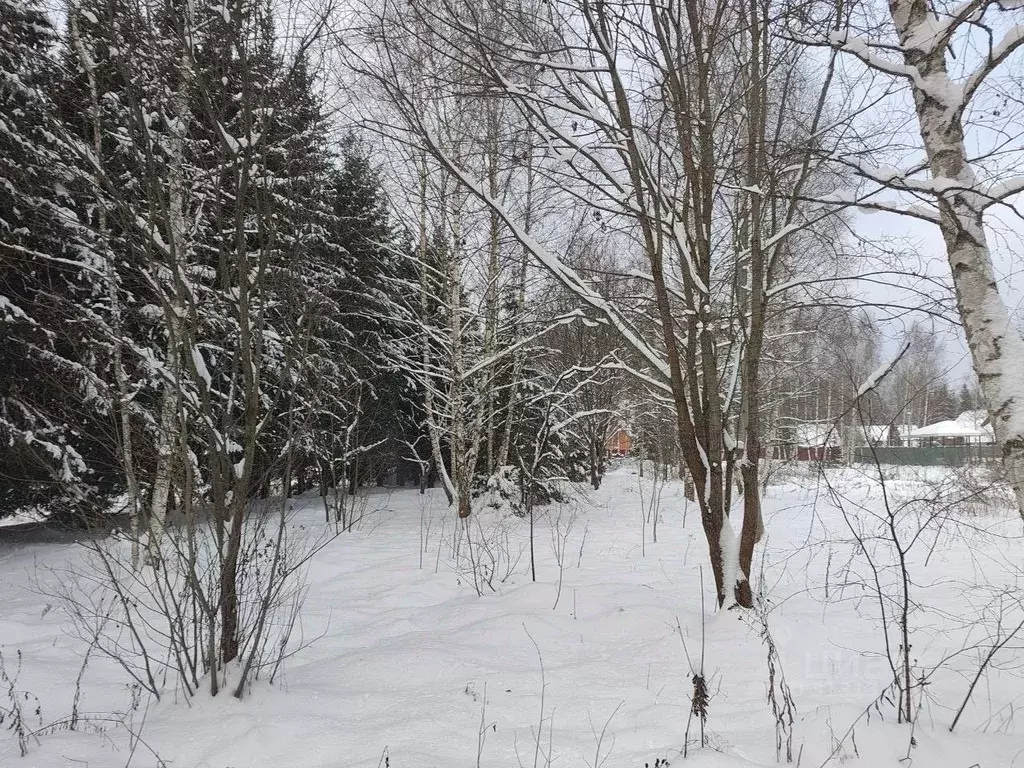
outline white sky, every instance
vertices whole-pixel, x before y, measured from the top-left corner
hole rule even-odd
[[[872,240],[906,240],[921,257],[921,264],[929,275],[949,278],[950,273],[944,244],[937,227],[919,220],[888,213],[857,214],[854,225],[858,233]],[[1012,316],[1018,319],[1020,325],[1024,325],[1024,227],[1018,217],[1004,215],[993,215],[988,231],[998,283]],[[971,375],[970,357],[961,328],[937,319],[933,324],[934,331],[942,336],[946,351],[945,363],[950,369],[949,379],[959,381]],[[873,284],[861,289],[863,297],[870,302],[883,302],[892,300],[899,291]],[[902,330],[913,320],[891,321],[883,325],[890,349],[895,352]]]

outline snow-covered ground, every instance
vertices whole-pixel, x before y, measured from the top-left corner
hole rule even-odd
[[[500,561],[493,591],[480,596],[450,555],[452,520],[440,491],[373,493],[367,502],[372,514],[359,530],[341,535],[316,555],[308,570],[309,590],[302,615],[302,643],[274,687],[259,681],[247,699],[166,696],[158,703],[142,702],[126,719],[138,740],[108,716],[131,708],[125,673],[108,660],[93,654],[81,677],[78,730],[47,728],[22,759],[12,732],[0,736],[0,766],[53,767],[160,766],[175,768],[426,768],[542,766],[640,768],[659,759],[706,768],[738,768],[776,764],[776,734],[768,694],[767,648],[757,613],[715,610],[700,521],[674,481],[659,494],[657,543],[642,516],[655,496],[649,475],[642,482],[629,463],[609,473],[601,490],[546,508],[535,533],[537,582],[529,578],[528,523],[487,512],[480,517],[496,552],[511,552],[512,574]],[[902,582],[890,567],[896,550],[881,537],[867,542],[879,579],[851,539],[851,530],[884,533],[885,499],[878,481],[851,470],[832,470],[827,483],[810,472],[769,488],[765,501],[767,537],[758,565],[772,638],[796,709],[792,740],[794,764],[862,767],[1003,768],[1024,767],[1024,723],[1013,716],[1024,703],[1024,630],[993,657],[953,735],[947,730],[998,630],[1005,636],[1023,619],[1024,545],[1020,521],[1008,509],[979,503],[908,502],[950,481],[938,470],[917,477],[905,470],[886,487],[903,535],[925,518],[931,523],[909,549],[913,674],[928,680],[914,695],[915,727],[897,724],[894,706],[882,696],[892,678],[879,617],[878,591],[897,598]],[[0,650],[31,729],[59,722],[70,713],[86,646],[67,633],[67,621],[51,597],[64,565],[83,556],[71,541],[0,537]],[[704,748],[697,722],[691,723],[688,757],[682,755],[690,712],[693,671],[702,658],[711,690]],[[323,522],[318,500],[304,500],[293,524],[314,532]],[[0,689],[0,708],[8,705],[6,682]]]

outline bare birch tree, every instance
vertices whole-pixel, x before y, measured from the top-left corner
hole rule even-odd
[[[793,39],[844,53],[852,70],[863,66],[880,82],[877,92],[910,92],[919,135],[913,151],[894,158],[890,150],[892,133],[883,134],[882,142],[865,141],[860,152],[835,158],[857,173],[864,186],[855,197],[857,205],[896,213],[938,226],[945,244],[960,317],[1018,506],[1024,516],[1024,379],[1019,370],[1024,355],[1024,340],[1012,321],[998,283],[987,224],[991,224],[994,209],[1004,205],[1014,216],[1013,198],[1024,189],[1019,143],[1020,103],[1007,93],[1004,80],[1018,59],[1024,40],[1019,4],[995,0],[968,0],[964,2],[929,2],[925,0],[889,0],[885,16],[870,4],[823,3],[796,9],[791,17]]]
[[[352,45],[351,67],[376,86],[376,94],[392,108],[391,134],[432,157],[443,170],[498,216],[521,245],[588,309],[619,334],[640,362],[632,367],[639,378],[673,400],[683,460],[696,485],[720,603],[751,604],[750,561],[762,528],[758,495],[760,358],[769,295],[780,301],[786,290],[773,284],[796,233],[813,225],[817,213],[800,205],[806,185],[819,169],[807,137],[827,144],[829,131],[821,123],[824,95],[805,100],[798,114],[783,108],[805,84],[788,72],[800,72],[799,49],[767,34],[771,8],[763,3],[596,3],[569,1],[515,6],[443,3],[439,6],[382,4],[365,10],[365,39]],[[558,243],[526,230],[515,206],[491,194],[483,174],[450,150],[408,91],[402,63],[409,37],[420,42],[429,36],[432,56],[460,74],[443,80],[443,87],[509,103],[534,134],[545,155],[537,170],[567,203],[579,206],[620,234],[622,244],[645,260],[653,317],[640,319],[607,298],[567,265]],[[730,522],[736,469],[746,480],[744,530],[738,543]]]

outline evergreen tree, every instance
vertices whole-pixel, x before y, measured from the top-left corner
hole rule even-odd
[[[88,229],[77,220],[74,200],[83,188],[81,170],[51,131],[54,106],[48,96],[57,81],[57,68],[47,55],[56,38],[45,14],[33,4],[12,0],[0,0],[0,339],[0,513],[28,504],[51,506],[59,499],[61,510],[82,510],[97,500],[97,494],[114,492],[118,476],[108,415],[110,402],[106,387],[92,370],[105,342],[105,324],[96,310],[104,289],[103,273]]]
[[[346,353],[357,381],[364,382],[357,444],[371,447],[362,463],[363,479],[382,483],[392,471],[403,476],[416,466],[420,455],[413,455],[409,446],[417,444],[419,436],[419,398],[415,386],[399,363],[415,353],[410,337],[412,309],[408,302],[416,293],[416,275],[410,256],[411,246],[392,224],[382,183],[372,165],[366,148],[351,134],[342,143],[340,167],[332,174],[330,189],[333,217],[329,239],[341,252],[343,277],[332,289],[348,344]],[[430,452],[423,440],[423,459]]]
[[[419,430],[413,387],[396,361],[409,354],[409,290],[417,281],[406,242],[389,220],[387,196],[364,148],[350,136],[336,155],[328,149],[328,122],[306,57],[287,60],[278,50],[270,7],[261,1],[239,0],[218,8],[163,2],[132,4],[83,0],[66,8],[61,68],[46,56],[57,40],[41,12],[3,0],[2,226],[3,330],[15,342],[1,349],[4,445],[3,462],[11,489],[73,487],[80,494],[133,487],[141,518],[160,519],[186,489],[200,499],[230,498],[241,467],[252,495],[283,479],[286,488],[337,482],[337,462],[364,445],[361,479],[383,478],[405,461]],[[256,443],[251,463],[239,461],[245,445]],[[239,361],[244,347],[252,360],[248,374]]]
[[[977,386],[966,380],[961,385],[958,395],[958,413],[962,413],[968,411],[978,410],[983,408]]]

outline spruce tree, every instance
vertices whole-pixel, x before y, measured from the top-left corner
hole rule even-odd
[[[0,509],[0,513],[27,505],[70,512],[94,508],[104,494],[115,492],[118,476],[108,415],[110,403],[108,390],[94,371],[95,359],[103,354],[105,324],[96,308],[105,284],[90,232],[76,217],[75,198],[82,191],[83,177],[74,157],[55,139],[53,117],[56,108],[49,98],[57,80],[56,64],[48,57],[56,37],[45,14],[35,4],[12,0],[0,0],[0,339]]]
[[[339,167],[332,177],[330,194],[333,207],[331,243],[341,249],[344,277],[333,289],[349,341],[349,354],[356,377],[365,383],[358,444],[375,447],[366,454],[362,480],[383,483],[389,473],[403,478],[418,466],[410,448],[420,435],[419,397],[402,364],[416,351],[410,340],[411,321],[415,314],[409,303],[417,294],[415,269],[410,257],[411,245],[391,221],[388,198],[366,147],[351,133],[343,140]],[[429,454],[424,440],[423,457]]]

